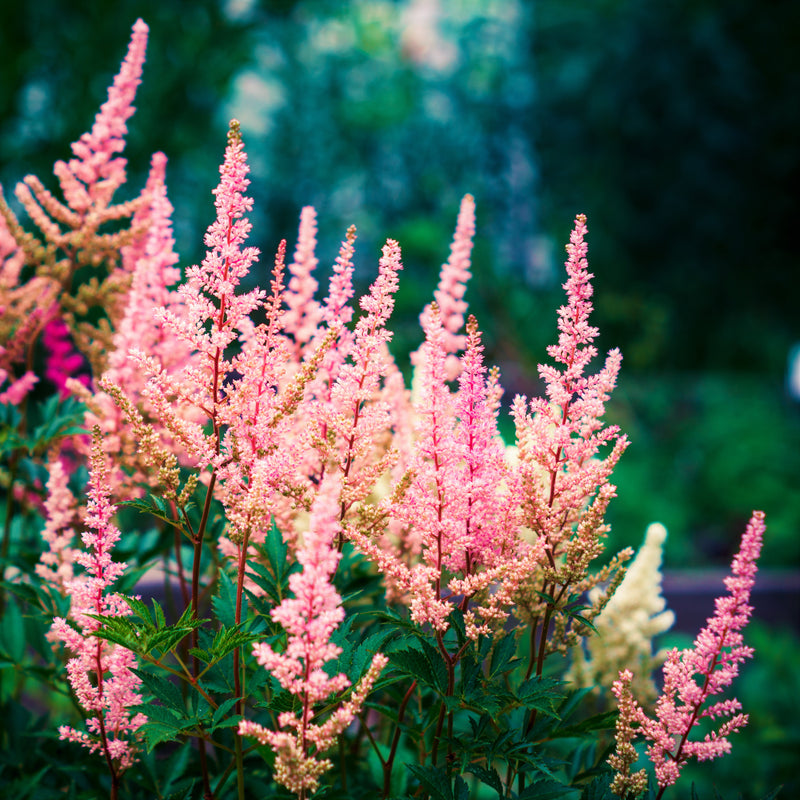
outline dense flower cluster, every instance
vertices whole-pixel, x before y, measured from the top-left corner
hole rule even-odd
[[[59,727],[59,738],[80,743],[92,752],[98,752],[106,759],[113,776],[119,775],[131,766],[136,758],[135,733],[147,719],[142,713],[130,713],[129,707],[141,703],[140,680],[132,671],[137,665],[136,656],[128,650],[94,636],[100,627],[102,617],[129,615],[130,610],[123,597],[109,590],[126,568],[125,563],[113,561],[111,552],[120,538],[120,530],[111,522],[117,509],[110,502],[109,472],[101,445],[99,429],[95,429],[85,530],[81,537],[84,549],[74,552],[75,563],[85,569],[81,575],[70,579],[57,575],[71,600],[69,619],[55,618],[49,638],[62,644],[75,655],[66,663],[69,680],[79,702],[89,715],[86,723],[87,733],[68,726]]]

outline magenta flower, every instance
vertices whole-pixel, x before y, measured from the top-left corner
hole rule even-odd
[[[85,360],[74,344],[68,328],[60,317],[54,317],[45,326],[42,336],[42,342],[45,352],[45,378],[57,388],[62,399],[70,395],[67,383],[70,378],[76,379],[79,383],[88,388],[91,383],[88,367]]]

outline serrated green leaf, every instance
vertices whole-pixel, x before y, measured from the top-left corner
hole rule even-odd
[[[147,703],[129,707],[131,710],[145,714],[150,721],[171,727],[177,729],[180,727],[182,714],[175,711],[165,706],[154,703]]]
[[[392,650],[388,655],[391,663],[402,672],[443,694],[446,688],[447,682],[446,669],[440,657],[436,660],[432,660],[428,653],[410,647],[400,650]]]
[[[584,788],[580,796],[580,800],[611,800],[615,797],[610,790],[611,774],[605,771],[604,773],[595,777],[593,781]]]
[[[219,706],[213,713],[211,731],[213,731],[224,722],[226,714],[235,706],[239,698],[234,697],[226,700],[222,703]]]
[[[148,608],[144,602],[135,597],[125,597],[124,599],[126,603],[131,609],[131,611],[150,627],[150,628],[155,629],[155,624]]]
[[[191,627],[181,627],[173,626],[156,632],[150,637],[148,651],[158,650],[163,654],[171,651],[187,636],[191,633]]]
[[[564,800],[575,795],[570,792],[569,788],[558,782],[551,780],[543,780],[531,784],[524,789],[518,796],[518,800]]]
[[[431,796],[432,800],[454,800],[452,789],[445,773],[442,769],[434,767],[426,767],[416,764],[411,763],[406,765],[409,771],[413,773],[420,783],[427,791]]]
[[[455,800],[469,800],[469,787],[466,782],[460,775],[456,775],[454,783],[455,792],[454,793]]]
[[[154,599],[152,601],[153,611],[155,622],[157,628],[165,628],[167,623],[165,617],[164,613],[159,603]]]
[[[492,652],[489,673],[489,677],[492,678],[499,674],[505,673],[510,667],[516,651],[516,641],[514,636],[509,633],[496,640],[496,645]]]
[[[161,701],[167,709],[176,711],[181,716],[185,714],[185,706],[183,698],[179,689],[174,683],[159,675],[143,670],[131,668],[131,671],[135,673],[142,681],[143,686],[155,697]]]
[[[191,648],[188,652],[190,656],[192,656],[197,658],[204,663],[209,664],[214,660],[213,655],[209,651],[199,648]]]
[[[231,579],[223,569],[219,574],[218,587],[218,592],[212,599],[212,605],[217,619],[224,625],[228,627],[234,627],[236,623],[235,620],[236,588]]]
[[[241,630],[241,625],[230,629],[223,627],[218,631],[214,638],[211,648],[211,653],[213,661],[218,661],[237,648],[257,640],[259,636]]]
[[[172,741],[179,737],[179,731],[174,727],[157,722],[147,722],[139,730],[144,736],[146,746],[146,750],[149,754],[159,744],[166,741]]]
[[[596,732],[602,730],[611,730],[615,728],[615,724],[617,717],[617,711],[611,711],[594,715],[573,725],[565,725],[561,724],[556,726],[551,733],[551,738],[563,738],[582,737]]]
[[[111,617],[100,615],[86,614],[84,615],[101,623],[101,627],[92,635],[119,645],[139,654],[148,652],[149,648],[150,632],[140,624],[135,623],[127,617]]]
[[[184,529],[183,522],[175,519],[171,505],[163,498],[151,495],[148,495],[142,498],[118,502],[120,506],[125,506],[133,508],[147,515],[152,516],[165,522],[171,526],[183,532]]]
[[[466,771],[474,775],[484,784],[497,791],[502,799],[504,792],[504,788],[498,772],[495,768],[488,769],[478,764],[471,764]]]
[[[518,692],[519,701],[525,708],[539,711],[546,715],[557,719],[561,719],[559,708],[564,695],[562,682],[554,678],[538,677],[534,676],[523,683]]]

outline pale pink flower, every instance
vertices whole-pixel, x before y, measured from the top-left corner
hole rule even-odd
[[[110,501],[109,474],[99,429],[95,427],[86,518],[87,529],[81,535],[85,549],[74,553],[74,562],[84,567],[84,573],[64,582],[71,604],[69,619],[55,618],[48,638],[63,643],[75,656],[66,663],[69,681],[81,706],[88,712],[85,732],[64,725],[59,729],[60,739],[77,742],[105,757],[115,781],[137,758],[136,732],[147,720],[142,713],[131,713],[130,707],[141,703],[140,680],[132,671],[138,664],[133,652],[94,636],[101,623],[92,617],[130,615],[130,609],[121,596],[108,590],[125,570],[126,564],[112,560],[112,551],[121,534],[112,521],[116,510]],[[63,514],[66,497],[53,501],[58,513]]]
[[[441,267],[439,283],[434,293],[434,300],[438,307],[443,331],[443,341],[446,352],[447,381],[456,380],[460,366],[457,356],[464,348],[466,341],[466,335],[462,333],[468,304],[463,299],[470,276],[471,256],[475,231],[475,201],[471,195],[465,195],[461,202],[455,231],[448,260]],[[430,304],[425,307],[420,317],[421,324],[425,327],[425,317],[430,311]],[[421,354],[419,350],[411,355],[412,364],[417,364]]]
[[[331,393],[331,402],[335,411],[327,423],[337,436],[338,450],[337,458],[343,481],[341,517],[356,502],[366,497],[374,486],[376,481],[389,465],[380,458],[385,454],[385,440],[392,427],[391,406],[385,394],[385,378],[393,371],[394,363],[387,346],[392,336],[386,325],[394,307],[394,297],[398,287],[398,272],[402,268],[400,248],[396,241],[388,240],[383,249],[379,265],[379,273],[368,293],[361,298],[360,305],[364,313],[356,323],[349,360],[341,365]]]
[[[765,528],[763,512],[755,511],[742,538],[740,548],[733,560],[731,574],[724,582],[729,594],[716,600],[714,614],[696,639],[693,648],[680,651],[674,648],[668,655],[663,669],[664,686],[655,708],[655,719],[650,719],[640,707],[636,706],[636,719],[641,727],[641,734],[651,742],[647,752],[654,765],[661,792],[676,781],[684,764],[693,756],[700,761],[712,759],[729,752],[732,747],[727,736],[746,725],[748,716],[740,713],[742,705],[735,699],[709,702],[710,698],[722,692],[738,676],[739,665],[753,654],[753,649],[743,644],[742,630],[751,616],[750,594],[754,583]],[[691,730],[704,718],[712,720],[723,717],[730,718],[699,741],[690,741]],[[621,703],[635,702],[630,697],[630,680],[622,680],[616,693]]]
[[[621,362],[619,350],[611,349],[600,372],[586,375],[586,368],[598,350],[591,344],[598,332],[588,321],[592,308],[592,275],[588,272],[585,216],[578,215],[567,248],[569,258],[566,264],[568,279],[564,286],[569,302],[559,309],[559,343],[548,347],[548,355],[563,366],[539,365],[539,372],[546,385],[547,399],[537,398],[530,401],[528,412],[524,398],[516,397],[512,406],[517,433],[521,503],[525,509],[525,525],[546,541],[553,558],[557,556],[581,515],[587,501],[607,480],[628,442],[616,426],[604,426],[602,420],[606,402],[615,385]],[[613,444],[612,452],[603,459],[596,458],[600,448]]]
[[[299,362],[318,329],[324,313],[314,298],[318,285],[313,274],[319,262],[315,255],[317,227],[315,209],[310,206],[302,208],[297,244],[293,261],[287,266],[291,276],[284,297],[287,308],[284,314],[283,326],[286,333],[294,338],[295,346],[295,360]]]
[[[208,251],[201,264],[188,268],[186,282],[179,287],[177,299],[173,307],[156,309],[156,319],[165,326],[170,336],[175,336],[187,350],[195,353],[190,364],[174,375],[169,374],[161,360],[139,350],[132,353],[149,377],[144,394],[156,414],[195,464],[203,468],[219,461],[222,441],[220,410],[224,404],[225,385],[233,370],[231,346],[244,333],[252,331],[251,313],[262,305],[265,294],[260,288],[237,294],[237,289],[258,256],[258,249],[244,246],[252,226],[245,214],[252,208],[252,200],[244,194],[249,183],[247,159],[237,121],[232,120],[223,163],[220,168],[221,181],[214,191],[217,217],[206,233],[205,241]],[[186,406],[200,410],[212,424],[212,434],[207,435],[200,424],[186,413]]]
[[[159,358],[163,366],[171,371],[184,364],[189,357],[188,348],[156,320],[156,309],[172,309],[179,313],[177,293],[172,289],[180,280],[181,275],[177,265],[179,258],[174,249],[175,244],[171,219],[173,208],[168,198],[165,181],[166,157],[163,153],[155,153],[152,158],[150,171],[144,194],[149,201],[135,212],[132,222],[133,227],[143,227],[147,234],[122,250],[124,268],[132,273],[130,289],[127,294],[124,311],[113,337],[114,350],[109,356],[109,377],[121,386],[130,390],[134,389],[137,374],[129,360],[130,349],[139,349]]]
[[[57,589],[62,594],[66,594],[66,586],[73,578],[73,568],[76,552],[73,546],[77,502],[68,485],[69,476],[60,458],[53,454],[49,460],[49,475],[47,483],[47,497],[45,501],[45,527],[41,533],[47,547],[40,556],[40,563],[36,565],[35,570],[38,575]]]
[[[32,371],[27,371],[19,378],[15,378],[4,370],[0,368],[0,387],[8,379],[10,384],[0,393],[0,403],[15,405],[20,405],[39,379]]]
[[[54,171],[60,182],[63,195],[74,212],[85,214],[92,208],[104,209],[109,206],[114,193],[126,180],[125,170],[126,159],[114,156],[123,151],[127,132],[127,120],[134,112],[133,102],[141,77],[148,37],[148,26],[140,19],[134,24],[128,51],[120,70],[108,92],[108,98],[98,113],[91,131],[82,135],[71,147],[75,157],[66,162],[60,161],[55,164]]]
[[[350,680],[341,672],[330,677],[323,667],[341,654],[341,648],[331,642],[331,636],[345,617],[341,598],[331,582],[340,557],[335,547],[335,540],[339,533],[340,476],[325,477],[313,508],[309,528],[296,555],[303,571],[290,575],[289,584],[293,597],[286,599],[271,612],[272,619],[283,627],[289,636],[284,652],[278,654],[266,643],[254,644],[253,653],[259,663],[272,673],[282,687],[300,699],[302,707],[298,715],[288,710],[277,717],[282,731],[272,731],[252,721],[241,721],[239,735],[251,736],[272,747],[276,754],[276,780],[300,796],[317,789],[319,776],[331,766],[331,761],[318,757],[331,747],[357,714],[388,659],[378,653],[373,659],[372,665],[349,699],[341,704],[321,725],[312,721],[315,706],[350,687]]]

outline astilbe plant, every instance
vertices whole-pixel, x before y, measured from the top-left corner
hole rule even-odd
[[[594,713],[564,660],[584,646],[600,664],[604,642],[594,631],[632,591],[657,595],[657,570],[625,569],[630,549],[604,559],[605,512],[617,489],[609,480],[628,438],[602,420],[622,362],[614,349],[596,373],[586,219],[578,215],[567,248],[566,304],[558,311],[558,338],[540,372],[547,396],[511,401],[516,441],[507,447],[497,430],[503,395],[498,371],[485,365],[481,329],[464,301],[475,231],[475,200],[465,196],[437,291],[420,316],[424,340],[413,356],[413,392],[391,355],[391,317],[403,262],[399,243],[385,242],[374,281],[356,306],[352,282],[356,229],[347,230],[322,300],[317,300],[316,211],[303,208],[293,259],[286,265],[286,241],[277,246],[269,291],[253,286],[248,162],[239,123],[231,122],[203,261],[182,273],[177,267],[163,153],[154,155],[146,187],[137,199],[115,207],[111,198],[125,180],[124,137],[144,59],[147,28],[140,20],[134,27],[129,52],[91,131],[73,145],[74,159],[55,165],[64,203],[28,177],[17,193],[45,240],[26,233],[5,202],[0,205],[1,376],[9,469],[6,491],[39,535],[34,568],[6,583],[32,618],[46,621],[48,635],[32,639],[37,671],[55,686],[66,677],[84,722],[59,727],[61,739],[82,745],[106,764],[111,797],[227,796],[505,798],[626,796],[646,791],[648,776],[633,772],[636,736],[648,738],[659,792],[675,781],[687,757],[710,758],[728,750],[727,736],[746,722],[735,701],[705,702],[733,679],[739,662],[751,653],[741,641],[763,528],[763,516],[754,515],[716,614],[691,651],[669,653],[653,720],[631,695],[631,671],[601,689],[618,697],[617,750],[608,766],[593,740],[614,728],[613,714]],[[51,421],[31,432],[35,353],[44,335]],[[158,568],[164,577],[168,607],[140,600],[137,578]],[[38,786],[42,798],[84,789],[87,777],[64,763],[58,787]],[[650,682],[652,624],[636,643],[641,686]],[[699,744],[688,737],[701,716],[733,718]],[[23,487],[21,466],[50,477]],[[82,319],[94,303],[106,311],[97,325]],[[3,554],[13,545],[8,510]],[[583,741],[569,758],[562,742]],[[648,605],[647,622],[663,607]]]
[[[146,720],[144,715],[130,710],[142,700],[139,691],[142,682],[133,671],[137,664],[136,656],[130,650],[95,636],[104,617],[126,615],[131,611],[121,596],[108,590],[125,570],[126,564],[112,560],[112,550],[122,534],[112,521],[116,509],[110,502],[109,472],[100,442],[100,432],[96,428],[92,453],[86,524],[89,529],[82,534],[83,549],[76,551],[74,561],[85,569],[81,575],[64,581],[63,585],[70,599],[69,619],[55,618],[49,635],[53,641],[62,642],[73,655],[66,665],[70,683],[81,706],[90,715],[86,722],[87,732],[63,724],[59,729],[60,739],[76,742],[101,755],[106,761],[111,777],[111,799],[118,797],[121,776],[136,760],[136,733]]]

